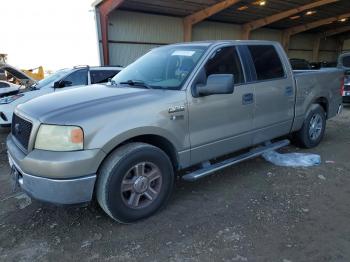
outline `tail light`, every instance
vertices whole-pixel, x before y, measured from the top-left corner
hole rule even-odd
[[[344,83],[345,77],[342,77],[341,80],[341,84],[340,93],[342,97],[345,89],[344,86]]]

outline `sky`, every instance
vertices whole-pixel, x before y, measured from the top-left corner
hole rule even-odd
[[[53,70],[80,65],[99,65],[97,35],[96,30],[95,19],[92,4],[93,0],[0,0],[1,11],[0,12],[0,53],[4,53],[8,54],[8,63],[13,66],[23,69],[28,69],[37,67],[41,65],[47,70]]]

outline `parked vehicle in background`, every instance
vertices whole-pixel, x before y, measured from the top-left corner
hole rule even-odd
[[[37,97],[47,94],[55,92],[74,88],[92,84],[104,83],[113,77],[123,69],[120,67],[98,67],[81,66],[77,67],[64,69],[58,71],[37,82],[25,90],[21,90],[17,93],[0,99],[0,126],[5,127],[11,125],[12,119],[12,115],[16,106]]]
[[[341,55],[340,55],[338,59],[338,67],[344,69],[344,75],[345,73],[344,82],[344,87],[342,92],[343,100],[344,103],[350,103],[350,53],[345,53]]]
[[[3,64],[0,68],[0,98],[17,94],[18,93],[22,90],[29,86],[33,85],[37,81],[22,71],[14,67],[7,64]]]
[[[149,216],[165,205],[171,194],[178,171],[185,171],[183,179],[193,181],[226,167],[286,145],[288,141],[274,139],[292,134],[300,145],[307,148],[315,147],[321,142],[326,128],[326,120],[341,112],[342,104],[340,92],[344,72],[339,69],[292,71],[288,58],[279,43],[267,41],[209,41],[169,45],[153,49],[130,65],[113,78],[110,85],[97,85],[39,97],[17,107],[15,111],[11,134],[7,140],[8,154],[14,180],[24,190],[36,199],[61,204],[76,204],[90,201],[95,193],[99,204],[110,217],[120,222],[129,223]],[[230,158],[223,157],[242,150],[246,151]]]
[[[23,88],[33,85],[36,81],[36,80],[22,71],[8,64],[4,64],[0,66],[0,74],[1,78],[0,80],[10,82],[10,83],[19,85]]]
[[[310,63],[312,69],[316,70],[320,69],[327,68],[337,67],[337,62],[331,62],[324,61],[320,62],[314,62]]]
[[[311,65],[310,64],[307,60],[303,59],[292,58],[291,60],[290,58],[290,63],[293,70],[308,70],[312,69]]]

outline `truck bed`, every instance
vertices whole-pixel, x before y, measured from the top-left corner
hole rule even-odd
[[[339,106],[342,102],[342,98],[340,93],[342,81],[344,76],[344,71],[337,68],[324,68],[326,69],[314,70],[293,70],[295,82],[296,97],[295,116],[296,121],[293,126],[293,130],[297,130],[301,127],[305,112],[309,109],[307,107],[312,103],[314,98],[322,99],[326,107],[327,114],[327,118],[334,117],[337,113]]]

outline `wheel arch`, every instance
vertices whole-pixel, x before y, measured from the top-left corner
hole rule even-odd
[[[151,133],[153,134],[147,134],[137,135],[130,137],[124,139],[124,140],[120,141],[112,147],[109,147],[105,157],[100,164],[100,166],[101,166],[111,153],[121,146],[129,143],[136,142],[140,142],[152,145],[159,148],[160,149],[165,152],[165,153],[169,158],[173,166],[174,170],[177,170],[179,166],[179,159],[177,150],[173,142],[161,135]]]
[[[329,103],[327,98],[323,96],[316,98],[313,102],[313,104],[318,104],[322,107],[326,114],[326,118],[327,118],[329,110]]]

